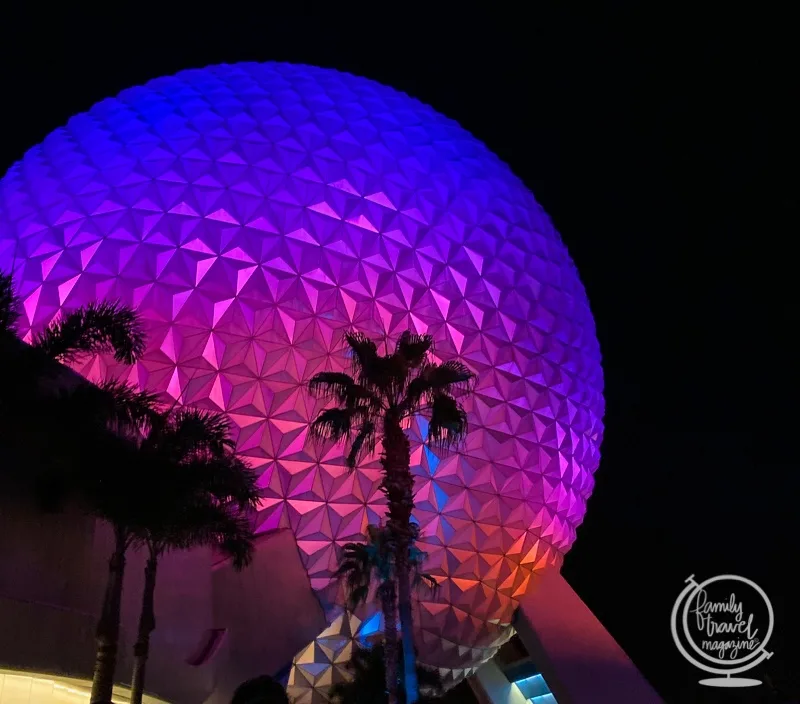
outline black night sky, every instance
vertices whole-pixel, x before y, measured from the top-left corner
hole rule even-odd
[[[686,578],[730,572],[754,579],[769,593],[776,608],[775,656],[766,667],[776,685],[797,696],[800,629],[795,571],[798,558],[800,473],[797,464],[797,356],[798,298],[792,280],[798,225],[796,153],[796,55],[789,14],[770,13],[757,4],[734,14],[675,3],[600,3],[605,9],[563,9],[563,3],[521,14],[524,4],[465,5],[428,3],[375,5],[360,13],[349,3],[294,3],[291,17],[261,3],[259,11],[224,3],[180,15],[136,5],[82,11],[65,2],[57,10],[5,11],[0,19],[0,172],[72,115],[125,88],[181,69],[223,62],[282,60],[332,67],[372,78],[411,94],[458,121],[510,164],[554,219],[583,277],[597,322],[606,373],[607,426],[596,490],[564,571],[568,580],[669,702],[768,701],[765,690],[718,700],[694,685],[700,673],[680,658],[669,636],[669,611]]]

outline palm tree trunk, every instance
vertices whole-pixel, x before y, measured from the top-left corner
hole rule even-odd
[[[405,562],[405,567],[401,567],[398,559],[398,606],[402,644],[406,704],[416,704],[419,696],[416,667],[416,650],[414,645],[413,628],[413,618],[411,602],[410,575],[407,559]]]
[[[158,553],[151,545],[150,555],[145,568],[145,574],[142,607],[140,615],[137,638],[134,648],[134,659],[131,688],[131,695],[130,700],[131,704],[142,704],[146,671],[146,665],[149,652],[149,645],[150,635],[155,628],[154,596],[156,584]]]
[[[419,696],[416,667],[416,655],[413,636],[413,619],[411,599],[409,555],[411,539],[410,521],[413,504],[413,478],[410,471],[410,447],[408,439],[402,429],[399,416],[389,410],[384,420],[384,455],[382,459],[384,474],[382,486],[388,502],[388,520],[387,524],[396,542],[395,562],[398,585],[398,609],[400,619],[406,704],[416,704]]]
[[[396,582],[390,579],[380,586],[381,607],[384,620],[384,648],[386,689],[388,696],[388,704],[398,704],[398,661],[397,638],[397,597]]]
[[[121,528],[115,528],[115,548],[108,565],[108,577],[101,614],[96,633],[97,649],[90,700],[91,704],[110,704],[112,700],[120,627],[120,614],[125,565],[125,555],[127,547],[127,536]]]

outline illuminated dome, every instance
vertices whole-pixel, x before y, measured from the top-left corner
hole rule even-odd
[[[317,447],[306,440],[308,425],[322,406],[306,393],[304,383],[319,370],[346,368],[341,334],[353,327],[375,337],[394,339],[406,329],[433,334],[439,359],[460,359],[480,376],[475,395],[466,401],[471,432],[459,453],[438,454],[424,444],[426,424],[419,419],[410,430],[417,509],[430,570],[441,582],[437,599],[421,592],[416,614],[420,659],[460,679],[508,639],[515,600],[528,587],[532,570],[559,565],[585,513],[599,459],[603,408],[600,354],[586,295],[560,236],[529,190],[483,144],[426,105],[372,81],[325,69],[283,64],[242,64],[187,71],[125,91],[76,117],[27,153],[0,183],[0,269],[13,272],[24,306],[23,333],[40,328],[63,311],[95,299],[118,298],[136,307],[149,327],[149,349],[135,369],[117,368],[110,359],[87,359],[77,367],[88,376],[123,375],[172,401],[226,411],[236,431],[240,450],[260,472],[264,496],[258,518],[259,530],[291,528],[310,578],[336,626],[338,594],[329,581],[337,562],[336,545],[361,538],[367,525],[383,518],[378,464],[373,457],[352,475],[344,471],[341,447]],[[293,678],[313,683],[333,647],[299,654]],[[374,623],[367,612],[356,624]]]

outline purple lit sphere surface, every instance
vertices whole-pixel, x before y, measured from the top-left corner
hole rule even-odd
[[[344,470],[342,446],[316,446],[307,439],[308,425],[324,404],[309,397],[304,385],[315,372],[350,367],[343,353],[342,332],[352,328],[391,342],[405,329],[433,335],[438,360],[460,359],[480,376],[475,393],[467,400],[470,434],[458,452],[439,453],[425,444],[426,422],[417,418],[409,429],[421,544],[441,588],[436,598],[421,590],[415,606],[421,661],[464,676],[511,635],[511,615],[534,570],[559,565],[584,515],[598,462],[604,409],[599,347],[586,295],[560,236],[529,190],[479,141],[428,106],[373,81],[319,68],[279,64],[246,64],[185,71],[102,101],[30,150],[0,181],[0,270],[13,273],[23,305],[22,334],[29,335],[67,310],[96,299],[119,299],[136,307],[149,327],[149,350],[134,368],[119,367],[106,357],[82,360],[76,367],[89,378],[123,376],[173,401],[227,412],[240,450],[259,471],[264,496],[258,516],[259,530],[291,528],[314,587],[328,606],[342,597],[331,583],[339,545],[362,538],[367,525],[384,517],[378,461],[369,457],[353,475]]]

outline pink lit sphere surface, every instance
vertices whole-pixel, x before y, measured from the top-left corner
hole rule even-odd
[[[433,335],[437,360],[461,360],[480,376],[474,395],[466,400],[470,435],[458,452],[437,453],[425,444],[426,422],[418,418],[410,428],[417,511],[429,571],[440,581],[437,597],[420,590],[415,608],[420,659],[462,677],[487,658],[509,637],[516,600],[528,587],[534,570],[559,566],[581,523],[599,460],[604,405],[599,347],[584,288],[557,231],[530,192],[495,155],[458,125],[404,94],[357,76],[306,66],[267,63],[217,66],[158,79],[98,103],[26,153],[0,183],[0,270],[13,272],[23,306],[21,332],[27,336],[67,310],[96,299],[119,299],[136,307],[148,325],[149,349],[133,369],[102,358],[85,359],[76,367],[90,379],[122,375],[167,400],[227,412],[241,451],[258,470],[264,495],[257,521],[260,530],[291,528],[314,588],[328,608],[342,595],[330,584],[341,544],[363,538],[367,524],[383,519],[379,463],[371,457],[352,475],[344,469],[342,446],[316,446],[307,439],[308,424],[324,405],[309,397],[304,385],[315,372],[350,368],[341,344],[344,331],[352,328],[391,342],[405,329]]]

